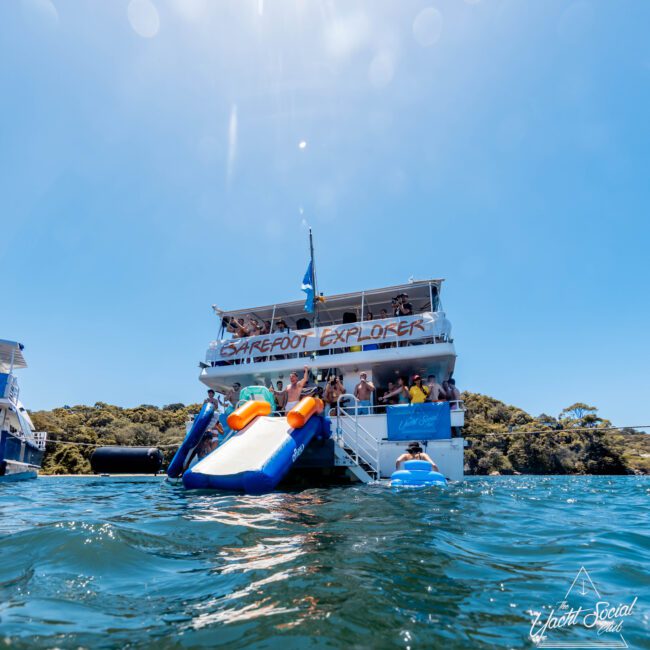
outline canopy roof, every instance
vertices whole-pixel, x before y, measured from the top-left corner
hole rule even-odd
[[[12,364],[12,353],[13,355],[13,369],[25,368],[28,367],[22,353],[24,346],[17,342],[0,339],[0,372],[9,372]]]
[[[374,318],[379,318],[380,309],[386,309],[391,316],[391,299],[402,293],[406,293],[416,313],[431,310],[431,302],[429,285],[438,289],[438,294],[443,279],[430,279],[428,280],[419,280],[399,285],[350,293],[324,296],[324,301],[318,304],[318,320],[321,325],[340,323],[345,312],[354,312],[360,320],[362,304],[365,311],[372,310]],[[213,309],[219,316],[242,318],[250,315],[259,321],[271,320],[275,313],[275,322],[282,317],[291,328],[297,319],[306,318],[311,322],[314,316],[304,310],[305,299],[301,300],[238,310],[222,310],[213,304]]]

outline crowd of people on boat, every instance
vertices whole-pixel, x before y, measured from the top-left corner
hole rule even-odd
[[[234,338],[238,339],[247,337],[289,332],[291,329],[283,317],[274,322],[257,318],[250,314],[240,317],[223,315],[222,320],[224,330]],[[410,316],[417,313],[409,299],[408,293],[401,293],[392,299],[390,308],[381,308],[376,316],[369,308],[365,314],[364,321],[371,321],[377,318],[384,319],[395,317]],[[313,324],[304,316],[297,319],[294,326],[296,330],[308,329]],[[341,323],[357,322],[357,318],[355,312],[343,313]],[[437,311],[437,292],[434,299],[434,307],[427,306],[428,310]]]
[[[432,335],[396,341],[371,341],[362,345],[352,345],[340,348],[332,346],[327,349],[321,349],[314,351],[290,351],[286,353],[275,350],[271,355],[261,355],[254,346],[241,348],[244,352],[239,352],[237,358],[230,358],[235,348],[231,348],[225,358],[218,354],[213,356],[208,355],[208,361],[212,366],[233,365],[281,360],[292,358],[311,357],[348,352],[355,352],[417,345],[434,342],[450,341],[451,325],[441,311],[437,316]],[[289,325],[285,318],[263,320],[249,313],[243,316],[222,316],[223,331],[234,341],[254,337],[304,331],[315,325],[304,314]],[[339,323],[327,323],[328,328],[334,325],[352,325],[360,320],[364,322],[411,316],[419,312],[410,301],[407,293],[401,293],[393,298],[390,306],[382,307],[377,313],[369,309],[359,317],[356,311],[343,312]],[[434,299],[434,312],[438,307],[437,294]],[[211,349],[218,349],[218,344],[215,340],[211,345]],[[430,309],[428,302],[422,309]]]
[[[458,403],[461,398],[460,392],[456,387],[454,378],[450,378],[439,384],[435,375],[428,375],[426,384],[420,375],[414,375],[410,384],[407,377],[401,376],[394,382],[389,381],[385,387],[379,387],[369,380],[366,373],[362,372],[354,389],[354,396],[357,401],[357,414],[362,415],[385,410],[385,406],[404,404],[417,404],[429,402],[442,402],[447,401],[451,403],[451,408],[458,408]],[[323,399],[328,408],[336,408],[339,398],[346,393],[341,376],[333,376],[328,381],[323,393]],[[344,408],[349,408],[351,404],[343,403]],[[345,398],[341,402],[348,402]]]
[[[268,320],[259,320],[249,314],[242,318],[224,316],[222,320],[225,331],[232,335],[232,338],[238,339],[253,336],[267,335],[273,333],[282,333],[290,331],[284,319],[280,319],[274,324]]]
[[[435,374],[427,375],[426,381],[418,374],[413,375],[410,383],[406,376],[399,377],[396,382],[388,382],[385,387],[379,387],[369,380],[366,372],[361,372],[353,391],[355,402],[348,397],[341,399],[340,406],[353,415],[356,404],[356,415],[367,415],[385,411],[386,406],[393,405],[421,404],[431,402],[450,402],[450,409],[459,408],[460,393],[453,378],[449,378],[438,384]],[[310,386],[310,372],[308,366],[304,366],[302,377],[296,372],[291,372],[287,386],[280,380],[268,387],[276,402],[276,413],[285,414],[298,404],[301,398],[306,394],[319,395],[323,400],[327,414],[333,415],[339,405],[339,399],[347,392],[343,382],[343,376],[334,374],[324,383],[316,383]],[[236,381],[224,395],[218,395],[210,388],[204,403],[212,403],[218,412],[229,406],[235,408],[239,404],[242,386]],[[211,429],[206,432],[196,450],[196,458],[200,459],[205,457],[215,449],[224,433],[222,425],[217,420]]]
[[[369,380],[366,372],[361,372],[353,391],[355,403],[349,397],[341,399],[341,406],[348,410],[356,405],[357,415],[366,415],[375,412],[384,412],[386,406],[393,405],[419,404],[430,402],[450,402],[450,408],[457,409],[461,398],[460,390],[456,386],[455,379],[449,378],[438,383],[435,374],[429,374],[425,380],[418,374],[413,375],[410,383],[406,376],[399,376],[395,382],[390,381],[384,386],[377,386]],[[281,379],[267,387],[275,399],[277,412],[284,413],[292,409],[306,393],[320,396],[329,412],[337,407],[340,398],[347,393],[342,375],[332,374],[326,381],[309,385],[310,377],[309,366],[304,366],[302,377],[296,372],[290,373],[287,386]],[[223,401],[216,397],[213,390],[208,391],[208,398],[204,401],[213,403],[220,410],[227,405],[237,406],[240,400],[241,384],[236,381],[226,393]]]

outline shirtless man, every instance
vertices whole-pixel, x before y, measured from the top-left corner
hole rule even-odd
[[[426,401],[430,402],[434,402],[443,401],[446,399],[446,393],[444,389],[441,385],[437,383],[435,375],[429,375],[427,379],[427,387],[429,391]]]
[[[309,366],[304,366],[304,374],[302,379],[298,381],[298,375],[294,371],[290,375],[290,383],[285,390],[287,398],[285,409],[288,413],[300,401],[301,391],[308,381],[309,370]]]
[[[278,412],[284,412],[286,406],[287,400],[287,395],[286,391],[283,386],[283,382],[279,379],[276,384],[277,389],[273,388],[272,383],[270,389],[273,394],[275,398]]]
[[[248,335],[245,327],[242,321],[233,317],[231,317],[226,321],[224,316],[224,323],[226,323],[226,330],[233,335],[233,338],[242,338]]]
[[[371,400],[372,394],[375,390],[375,387],[373,383],[367,381],[367,374],[363,371],[360,375],[360,381],[356,386],[354,390],[354,395],[359,401],[357,415],[370,415]]]
[[[338,398],[345,393],[345,389],[341,381],[337,376],[333,376],[329,380],[325,389],[323,399],[331,413],[331,411],[337,408]]]
[[[230,389],[226,395],[227,400],[230,401],[233,407],[237,408],[237,405],[240,399],[241,386],[239,382],[235,382]]]
[[[440,470],[434,461],[424,452],[419,442],[413,442],[409,444],[406,452],[398,457],[396,463],[396,469],[399,469],[401,464],[406,461],[413,460],[423,460],[428,462],[432,465],[433,471],[439,472]]]
[[[461,398],[461,395],[455,384],[456,383],[454,379],[450,378],[447,383],[448,384],[447,397],[448,401],[454,402],[451,406],[452,409],[459,409],[458,402]]]
[[[215,391],[210,388],[207,392],[208,396],[203,403],[205,404],[209,402],[213,405],[216,411],[220,409],[221,403],[219,398],[215,398]]]

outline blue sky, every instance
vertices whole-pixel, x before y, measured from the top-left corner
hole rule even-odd
[[[531,411],[555,414],[576,400],[589,402],[618,424],[649,424],[648,290],[650,94],[649,2],[462,0],[379,2],[283,0],[114,0],[110,1],[19,0],[0,3],[0,256],[4,276],[0,337],[24,341],[30,369],[21,373],[23,397],[30,408],[103,401],[126,405],[199,400],[203,394],[196,367],[218,326],[209,305],[233,308],[297,298],[307,259],[305,220],[314,228],[320,288],[328,294],[398,283],[413,277],[446,277],[443,298],[459,352],[456,376],[460,387],[483,392]]]

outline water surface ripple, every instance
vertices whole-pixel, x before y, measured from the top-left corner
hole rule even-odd
[[[637,612],[624,622],[623,636],[630,647],[650,647],[650,539],[647,508],[650,481],[643,477],[522,477],[472,478],[446,490],[396,491],[381,485],[285,492],[258,497],[187,492],[154,478],[43,478],[23,484],[0,484],[0,641],[14,648],[190,648],[195,647],[300,648],[452,648],[535,647],[528,638],[532,612],[561,601],[581,565],[586,567],[603,597],[625,603],[638,596]]]

